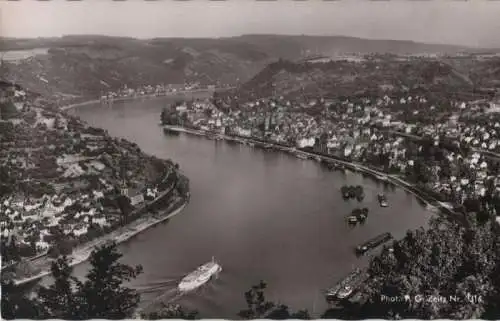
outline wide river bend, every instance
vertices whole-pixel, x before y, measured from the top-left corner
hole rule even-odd
[[[327,306],[321,294],[322,290],[337,281],[354,267],[366,265],[368,258],[357,259],[352,250],[356,245],[382,232],[390,232],[396,237],[403,237],[406,230],[425,226],[432,213],[425,210],[412,195],[398,188],[391,188],[355,173],[330,172],[314,161],[302,160],[280,152],[271,152],[188,135],[165,136],[158,124],[161,108],[175,98],[150,99],[116,103],[111,106],[92,105],[71,110],[92,125],[106,129],[112,135],[125,138],[138,144],[144,152],[178,162],[190,180],[191,201],[184,211],[168,222],[146,231],[120,247],[126,263],[143,265],[144,273],[131,284],[141,291],[144,305],[159,301],[174,302],[199,310],[203,317],[234,318],[239,310],[245,308],[244,292],[263,278],[268,284],[267,297],[288,305],[294,309],[306,308],[317,313],[324,311]],[[179,297],[175,295],[176,284],[183,276],[209,260],[214,255],[224,267],[220,277],[199,291]],[[357,205],[357,201],[344,202],[338,189],[345,184],[363,184],[366,196],[362,206],[370,207],[369,217],[365,225],[351,229],[346,226],[344,217]],[[385,190],[391,205],[385,209],[379,207],[376,199],[377,193]],[[75,267],[76,275],[82,275],[89,267],[87,263]]]

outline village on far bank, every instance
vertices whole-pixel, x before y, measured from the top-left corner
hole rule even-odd
[[[140,217],[144,211],[156,212],[156,209],[148,208],[147,204],[164,193],[172,191],[169,195],[172,203],[181,194],[187,194],[187,180],[178,171],[178,165],[169,160],[163,160],[143,154],[138,146],[123,139],[112,138],[105,130],[92,127],[60,109],[55,102],[10,83],[2,82],[0,92],[0,217],[2,248],[2,269],[21,261],[27,261],[44,256],[55,258],[61,254],[70,254],[74,248],[113,231]]]

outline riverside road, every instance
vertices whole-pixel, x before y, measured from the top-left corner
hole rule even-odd
[[[143,293],[143,305],[158,301],[171,301],[177,283],[183,276],[215,256],[224,268],[220,277],[201,290],[178,298],[174,302],[199,310],[203,317],[234,318],[239,310],[245,308],[244,292],[263,278],[268,283],[267,298],[289,305],[293,309],[306,308],[317,313],[325,310],[326,306],[321,291],[337,281],[354,267],[367,265],[368,258],[357,259],[352,250],[355,246],[380,233],[390,232],[397,238],[404,236],[406,230],[425,226],[431,214],[418,203],[414,196],[398,188],[392,189],[358,174],[327,171],[314,161],[298,159],[285,153],[266,151],[239,144],[230,144],[185,134],[166,136],[158,124],[161,108],[175,100],[171,98],[116,103],[111,106],[89,105],[72,111],[92,125],[106,129],[112,135],[125,138],[138,144],[143,151],[179,163],[181,170],[190,178],[191,200],[185,210],[167,223],[146,231],[119,247],[124,254],[123,261],[130,264],[142,264],[145,272],[131,284]],[[366,224],[352,229],[346,226],[344,218],[355,206],[370,207],[370,214]],[[339,191],[343,184],[363,184],[366,198],[360,205],[355,201],[344,202]],[[388,195],[390,208],[379,208],[376,195],[383,191]],[[88,267],[87,262],[74,268],[77,275],[83,275]]]

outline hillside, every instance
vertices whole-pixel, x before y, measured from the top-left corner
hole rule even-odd
[[[242,83],[252,78],[267,65],[281,58],[296,61],[307,56],[324,55],[328,57],[352,53],[363,54],[375,52],[380,53],[405,54],[428,53],[455,53],[472,49],[456,46],[424,44],[407,41],[373,40],[345,37],[289,36],[267,35],[246,35],[237,37],[212,39],[192,38],[159,38],[144,40],[129,38],[88,35],[89,36],[66,36],[58,38],[20,39],[0,39],[0,50],[11,55],[28,55],[27,59],[4,59],[0,68],[1,76],[42,94],[80,96],[95,96],[104,91],[115,89],[124,84],[134,87],[146,84],[172,83],[229,84]],[[30,50],[46,50],[41,54],[30,54]]]
[[[498,69],[500,58],[480,60],[471,57],[465,64],[454,58],[443,59],[425,58],[405,58],[389,55],[380,55],[354,61],[346,59],[326,62],[303,62],[299,63],[283,60],[270,64],[255,76],[236,90],[240,101],[276,95],[282,95],[292,99],[301,96],[316,96],[330,97],[349,96],[360,94],[416,90],[422,90],[444,94],[482,97],[484,93],[494,92],[499,86],[497,79]],[[469,62],[474,60],[473,65]]]

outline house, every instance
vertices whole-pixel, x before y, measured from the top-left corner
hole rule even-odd
[[[81,161],[86,160],[87,158],[83,156],[77,155],[65,155],[62,157],[58,157],[56,161],[57,165],[67,165]]]
[[[239,127],[238,129],[237,127],[237,131],[240,136],[249,137],[251,136],[251,130],[249,129],[244,129]]]
[[[130,199],[131,205],[134,206],[141,204],[144,202],[144,197],[142,193],[138,193],[138,194],[131,196]]]
[[[105,169],[107,167],[101,162],[96,160],[92,160],[89,165],[89,167],[91,167],[97,170],[97,171],[101,171]]]
[[[144,202],[144,196],[142,192],[140,190],[136,189],[135,190],[133,189],[124,188],[123,190],[122,188],[122,195],[123,195],[129,198],[130,201],[132,206],[135,206],[140,204]]]
[[[304,138],[306,137],[297,139],[296,144],[298,148],[313,147],[315,143],[315,138],[313,137]]]
[[[94,217],[92,220],[93,223],[101,226],[101,227],[105,226],[109,226],[110,225],[107,221],[105,217]]]
[[[73,163],[67,168],[63,175],[63,177],[67,178],[72,177],[70,178],[75,178],[85,174],[85,172],[77,163]]]
[[[83,235],[87,233],[88,229],[87,227],[82,225],[83,226],[78,227],[74,229],[73,230],[73,234],[78,237],[79,236]]]
[[[185,112],[187,110],[187,106],[185,105],[180,105],[175,107],[177,113],[178,112]]]

